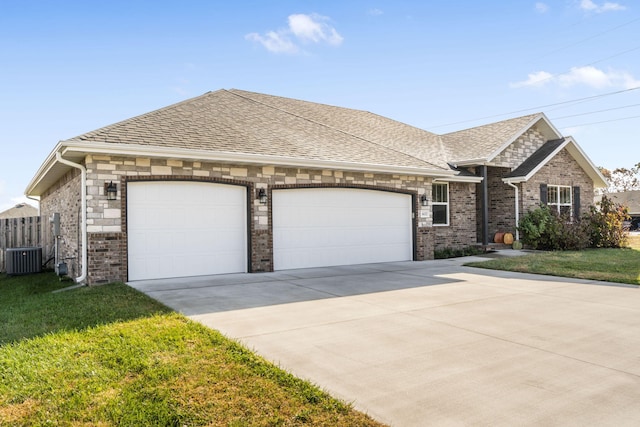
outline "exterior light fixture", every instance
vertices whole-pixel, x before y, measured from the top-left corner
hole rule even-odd
[[[105,191],[107,196],[107,200],[111,201],[116,200],[117,196],[117,184],[115,184],[111,181],[109,184],[105,183]]]
[[[260,202],[260,204],[266,205],[267,203],[267,194],[264,188],[260,188],[258,191],[258,198]]]
[[[428,206],[429,200],[426,195],[427,194],[422,194],[420,198],[421,205],[425,207]]]

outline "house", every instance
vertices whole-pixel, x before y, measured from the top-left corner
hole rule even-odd
[[[629,211],[628,213],[631,218],[630,225],[631,230],[636,230],[640,229],[640,190],[631,190],[612,193],[607,193],[606,196],[610,198],[614,202],[622,205],[628,207]],[[602,196],[596,197],[596,201],[601,201]]]
[[[29,204],[25,203],[19,203],[11,208],[4,211],[0,212],[0,219],[12,219],[38,216],[38,209]]]
[[[559,209],[577,213],[587,208],[596,188],[606,186],[603,176],[571,137],[563,137],[541,113],[443,135],[438,135],[368,112],[233,89],[215,91],[57,143],[28,186],[26,194],[39,197],[43,219],[59,212],[64,243],[60,250],[78,274],[77,280],[94,283],[241,272],[258,272],[322,266],[431,259],[435,249],[487,243],[495,231],[514,231],[519,215],[543,201]],[[52,236],[45,232],[45,248],[52,247]]]

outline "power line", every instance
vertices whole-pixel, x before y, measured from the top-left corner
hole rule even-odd
[[[561,47],[546,54],[539,55],[542,57],[550,55],[566,49],[583,43],[613,31],[636,22],[640,21],[640,17],[632,20],[617,26],[601,32],[594,35],[565,46]]]
[[[542,109],[555,106],[576,103],[588,100],[601,98],[618,94],[640,89],[640,86],[634,87],[612,92],[571,100],[550,104],[512,111],[505,113],[497,114],[478,118],[455,122],[434,126],[428,126],[427,129],[432,129],[466,123],[499,117],[514,114],[535,110],[539,111]]]
[[[564,116],[558,117],[554,117],[553,120],[557,120],[581,116],[594,114],[598,113],[605,112],[622,109],[640,106],[640,103],[636,104],[632,104],[623,106],[600,110],[589,112],[583,113]]]
[[[582,127],[594,125],[599,124],[614,122],[627,120],[631,119],[640,118],[640,115],[635,115],[637,116],[633,116],[621,118],[602,121],[594,122],[587,123],[569,126],[563,126],[563,128]]]

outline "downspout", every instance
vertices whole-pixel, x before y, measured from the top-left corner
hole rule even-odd
[[[515,189],[515,194],[515,240],[519,242],[519,232],[518,228],[519,224],[519,188],[514,184],[508,181],[505,181],[505,183]]]
[[[82,251],[82,271],[80,276],[74,279],[78,283],[85,283],[87,276],[87,264],[88,260],[87,239],[87,203],[86,180],[86,169],[83,165],[75,163],[65,159],[61,156],[60,152],[56,152],[56,160],[61,163],[80,170],[81,172],[81,211],[82,209],[81,218],[81,229]]]

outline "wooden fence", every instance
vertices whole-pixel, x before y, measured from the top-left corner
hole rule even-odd
[[[9,248],[30,247],[36,247],[41,246],[41,220],[39,216],[34,217],[28,217],[16,218],[0,219],[0,272],[5,272],[5,249]]]

